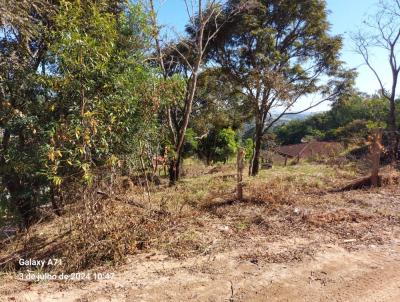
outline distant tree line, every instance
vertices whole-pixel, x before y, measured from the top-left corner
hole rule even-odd
[[[276,136],[277,142],[281,144],[295,144],[309,140],[337,141],[354,142],[366,139],[372,129],[381,128],[386,128],[387,118],[387,113],[389,109],[389,105],[387,101],[377,96],[373,97],[358,95],[344,98],[335,103],[330,110],[325,112],[314,114],[303,120],[293,120],[277,127],[273,131]]]

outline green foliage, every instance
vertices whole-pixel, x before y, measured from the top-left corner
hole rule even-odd
[[[57,185],[62,181],[62,177],[71,174],[80,173],[86,183],[91,183],[91,164],[102,165],[116,162],[117,156],[132,153],[137,146],[135,139],[141,128],[150,123],[153,112],[152,96],[151,73],[143,64],[144,54],[147,39],[145,35],[146,29],[139,30],[144,24],[145,17],[138,6],[130,6],[128,11],[120,14],[118,19],[111,13],[105,11],[107,1],[93,2],[61,1],[62,9],[55,20],[54,41],[49,49],[55,61],[53,72],[43,77],[48,89],[55,96],[47,109],[58,117],[51,130],[52,138],[48,145],[48,160],[53,182]]]
[[[285,0],[277,1],[269,0],[257,1],[229,0],[225,8],[226,15],[235,14],[222,28],[212,43],[210,58],[221,67],[232,87],[244,96],[245,106],[255,123],[254,147],[251,174],[256,175],[259,169],[259,158],[262,137],[299,100],[308,95],[317,95],[323,99],[332,100],[349,91],[352,83],[353,72],[345,70],[339,58],[339,54],[342,47],[342,37],[331,35],[326,2],[322,0]],[[245,6],[243,10],[236,14],[237,6]],[[276,118],[270,118],[273,110]],[[211,25],[211,31],[216,25]]]
[[[366,138],[368,135],[371,129],[369,127],[369,121],[363,120],[354,120],[342,127],[340,127],[335,130],[335,134],[336,138],[340,139],[361,138]]]
[[[251,159],[254,146],[253,139],[249,138],[247,138],[244,142],[242,147],[244,147],[246,153],[245,154],[245,158],[247,159]]]
[[[46,101],[42,94],[43,88],[37,80],[38,69],[45,55],[46,33],[48,22],[48,17],[45,11],[52,8],[49,4],[46,9],[42,3],[37,7],[29,5],[28,1],[24,1],[19,7],[20,11],[8,11],[16,18],[11,18],[12,27],[0,22],[0,28],[2,32],[0,36],[0,131],[1,147],[0,158],[1,198],[2,208],[7,207],[9,212],[16,210],[21,217],[25,216],[26,220],[34,214],[33,207],[43,201],[48,192],[45,188],[48,179],[41,173],[45,168],[41,158],[45,158],[46,150],[43,146],[48,138],[47,134],[49,117],[44,113],[43,107]],[[38,3],[41,1],[35,1],[30,4]],[[24,17],[31,16],[28,20]]]
[[[274,133],[277,135],[277,139],[279,143],[284,144],[293,144],[300,143],[302,139],[306,136],[311,134],[311,132],[312,128],[303,121],[297,120],[293,120],[274,129]]]
[[[293,144],[300,143],[302,139],[335,140],[361,139],[366,137],[372,128],[385,127],[385,123],[388,110],[388,106],[385,100],[378,98],[370,98],[359,96],[353,96],[341,100],[333,105],[332,109],[326,112],[313,115],[304,120],[294,120],[289,122],[274,129],[278,142],[282,144]]]
[[[225,162],[232,156],[237,153],[238,143],[238,139],[235,131],[230,128],[216,129],[215,128],[209,131],[209,134],[200,141],[198,151],[200,158],[204,159],[209,165],[212,162]]]
[[[0,168],[2,184],[9,193],[5,198],[10,209],[16,209],[27,224],[37,204],[50,201],[52,189],[65,182],[80,181],[87,185],[93,181],[93,167],[116,164],[118,159],[139,152],[138,140],[146,140],[158,132],[155,117],[159,104],[159,99],[156,95],[158,88],[158,80],[144,61],[150,39],[146,15],[141,4],[128,4],[124,1],[95,1],[61,0],[56,14],[49,21],[42,15],[36,14],[38,29],[31,38],[31,49],[27,49],[24,38],[16,39],[11,35],[4,36],[0,45],[0,61],[8,64],[0,64],[0,89],[2,100],[0,126],[8,134],[3,136],[4,151],[0,155]],[[17,65],[10,62],[16,56],[21,63]]]
[[[199,78],[198,88],[196,92],[196,97],[194,101],[191,125],[197,133],[202,134],[207,133],[208,129],[215,128],[221,129],[230,127],[235,130],[239,129],[245,121],[249,119],[251,115],[248,109],[244,104],[242,94],[238,92],[236,88],[231,85],[221,69],[217,68],[210,68],[202,72]]]
[[[339,59],[339,53],[342,46],[342,40],[340,36],[332,36],[329,30],[328,13],[325,1],[290,0],[276,1],[265,0],[257,1],[229,0],[225,10],[227,15],[237,9],[238,5],[246,7],[224,24],[212,44],[210,58],[220,64],[222,71],[233,88],[244,95],[244,100],[247,104],[247,109],[258,123],[262,129],[277,121],[265,118],[272,108],[288,109],[302,96],[318,93],[327,98],[334,98],[349,90],[353,73],[344,70]]]
[[[184,157],[189,157],[195,155],[196,152],[198,147],[198,140],[196,134],[192,128],[188,128],[186,131],[185,138],[185,142],[183,152]]]

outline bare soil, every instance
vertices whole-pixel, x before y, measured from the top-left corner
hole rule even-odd
[[[92,282],[64,283],[52,282],[35,284],[9,280],[1,286],[1,301],[69,301],[73,302],[82,301],[394,301],[400,301],[400,245],[398,241],[383,246],[371,247],[354,252],[349,252],[335,245],[326,246],[313,257],[300,262],[275,264],[252,261],[240,260],[241,251],[192,258],[182,261],[167,259],[165,255],[154,254],[132,258],[129,263],[120,268],[112,280]]]

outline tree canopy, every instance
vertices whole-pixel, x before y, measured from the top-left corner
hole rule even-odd
[[[214,40],[213,46],[210,50],[211,59],[219,64],[234,87],[243,95],[247,106],[251,112],[256,126],[254,140],[254,145],[251,174],[256,175],[258,171],[262,136],[284,115],[291,114],[290,110],[299,99],[307,95],[314,94],[320,95],[320,103],[324,101],[332,101],[347,91],[351,84],[352,73],[343,69],[339,56],[342,45],[341,37],[329,35],[330,24],[327,20],[327,11],[325,1],[277,1],[273,0],[244,2],[239,0],[230,0],[224,10],[228,13],[242,3],[247,3],[244,9],[228,22],[224,26]],[[278,115],[272,116],[272,111],[279,111]],[[312,108],[316,104],[312,104],[308,107]]]

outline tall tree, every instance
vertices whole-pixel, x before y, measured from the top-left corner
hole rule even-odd
[[[153,0],[149,0],[151,13],[151,19],[154,30],[154,36],[155,44],[158,56],[158,62],[165,80],[175,75],[179,74],[184,83],[184,91],[182,100],[169,105],[166,110],[167,122],[169,128],[174,149],[174,156],[170,163],[169,175],[171,184],[173,184],[179,179],[183,148],[185,140],[185,136],[192,112],[193,103],[196,93],[199,75],[204,64],[210,42],[211,42],[228,19],[238,11],[237,7],[231,10],[229,15],[225,15],[224,21],[220,17],[223,11],[221,1],[215,0],[206,1],[198,0],[185,0],[184,3],[189,19],[189,23],[186,29],[188,37],[182,37],[175,43],[161,44],[158,25]],[[217,24],[217,20],[222,20],[218,25],[209,30],[211,24]]]
[[[51,17],[54,7],[45,1],[37,0],[33,1],[0,1],[0,128],[2,140],[0,151],[0,174],[2,186],[7,192],[10,208],[21,217],[24,224],[28,225],[34,221],[36,215],[34,205],[38,200],[38,196],[44,179],[38,172],[43,167],[40,162],[34,161],[41,152],[41,147],[44,143],[43,136],[39,136],[37,132],[40,121],[37,117],[40,113],[40,101],[36,97],[40,89],[35,81],[38,70],[44,59],[47,49],[48,31]]]
[[[389,103],[389,110],[387,118],[387,127],[390,134],[391,142],[391,152],[393,157],[396,157],[398,152],[399,138],[397,134],[398,128],[396,118],[396,98],[398,95],[398,85],[400,69],[400,0],[380,0],[378,4],[378,9],[375,15],[370,17],[364,24],[367,30],[360,31],[352,37],[356,44],[356,49],[363,58],[366,64],[376,78],[379,84],[381,94]],[[379,49],[387,54],[387,61],[391,79],[387,86],[383,77],[378,70],[371,53],[372,49]]]
[[[118,7],[115,1],[97,1],[61,0],[63,7],[55,20],[54,40],[50,48],[49,55],[53,58],[50,72],[44,77],[48,88],[52,95],[49,106],[53,113],[55,120],[52,124],[48,155],[50,171],[53,182],[57,184],[71,175],[83,176],[84,185],[91,183],[93,168],[111,163],[121,156],[133,153],[138,149],[136,139],[138,134],[152,118],[154,114],[153,81],[151,70],[146,67],[144,54],[148,40],[147,17],[140,5],[127,5],[121,0]]]
[[[342,44],[340,36],[329,36],[330,25],[327,19],[327,12],[325,0],[263,0],[255,1],[229,0],[225,13],[230,14],[230,10],[245,2],[247,3],[247,9],[238,14],[223,26],[213,44],[214,48],[209,56],[212,61],[217,62],[246,99],[255,123],[254,145],[252,159],[249,172],[252,176],[257,174],[259,169],[259,159],[263,135],[284,115],[300,113],[289,111],[298,101],[306,96],[318,95],[320,99],[299,112],[313,108],[323,102],[334,100],[348,88],[350,83],[351,73],[342,69],[339,54]]]

